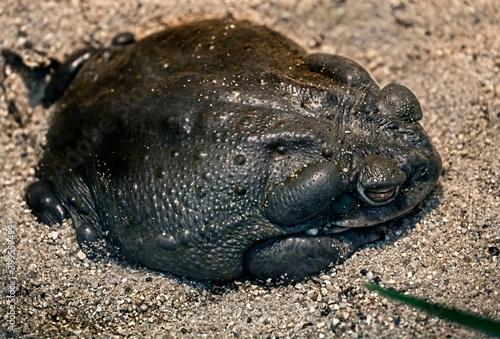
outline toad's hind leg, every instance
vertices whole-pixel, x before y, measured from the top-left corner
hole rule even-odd
[[[37,181],[28,186],[26,190],[26,196],[27,204],[38,219],[40,221],[48,225],[59,223],[60,224],[66,218],[67,212],[66,210],[54,193],[48,182],[41,180],[43,181]]]
[[[249,275],[257,279],[263,280],[267,279],[289,281],[299,281],[306,277],[327,269],[330,264],[336,265],[344,261],[353,254],[356,249],[364,245],[380,240],[380,235],[373,232],[348,231],[336,236],[311,236],[302,234],[278,237],[259,242],[254,245],[245,253],[244,266]]]
[[[44,107],[48,107],[61,98],[64,93],[82,66],[95,54],[95,50],[91,49],[85,49],[72,54],[50,77],[50,79],[45,88],[43,97],[41,102]]]
[[[95,54],[95,50],[89,48],[77,52],[73,54],[62,64],[52,59],[49,66],[40,66],[30,67],[25,64],[20,56],[14,52],[6,50],[0,51],[6,63],[15,72],[20,75],[28,90],[28,95],[31,107],[41,104],[45,107],[49,107],[62,96],[82,66]],[[48,75],[50,75],[50,81],[46,80]]]
[[[104,240],[98,230],[97,216],[88,203],[86,203],[79,199],[68,198],[68,205],[64,206],[54,192],[51,184],[44,180],[40,180],[33,183],[26,188],[26,198],[28,205],[35,215],[38,220],[48,225],[52,225],[57,223],[61,224],[68,216],[71,217],[76,233],[77,240],[80,245],[90,257],[94,256],[99,256],[102,248],[100,240]],[[80,192],[79,196],[85,196],[85,192]]]

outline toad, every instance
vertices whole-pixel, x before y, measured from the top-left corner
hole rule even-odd
[[[245,21],[208,20],[170,28],[137,41],[129,34],[118,35],[111,47],[75,53],[52,74],[41,97],[42,104],[55,106],[45,150],[37,171],[37,179],[26,191],[28,205],[42,222],[53,225],[71,217],[79,243],[90,252],[96,252],[101,241],[112,245],[122,257],[150,268],[192,278],[223,281],[245,275],[258,279],[302,279],[343,261],[358,248],[380,238],[370,227],[404,215],[421,202],[432,189],[439,177],[441,161],[429,138],[418,122],[423,116],[416,96],[407,87],[392,83],[381,89],[360,65],[346,57],[320,53],[309,54],[291,40],[268,28]]]

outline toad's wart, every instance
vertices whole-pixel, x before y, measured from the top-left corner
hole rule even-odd
[[[403,215],[414,207],[431,191],[440,174],[441,162],[428,137],[417,122],[423,116],[420,106],[412,91],[400,85],[390,84],[380,89],[363,68],[348,58],[326,54],[309,54],[293,42],[268,28],[242,21],[210,20],[171,28],[138,41],[128,34],[117,36],[112,47],[76,53],[53,74],[41,100],[46,104],[57,103],[47,138],[47,145],[37,173],[38,180],[27,188],[27,203],[42,222],[53,224],[71,216],[79,242],[94,252],[100,239],[116,247],[123,257],[151,268],[200,279],[227,280],[245,274],[261,279],[285,277],[300,279],[344,260],[358,247],[378,239],[378,235],[362,227],[372,226]]]

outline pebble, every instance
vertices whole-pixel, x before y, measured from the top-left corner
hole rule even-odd
[[[366,279],[369,281],[371,281],[373,278],[374,277],[373,272],[369,271],[366,273]]]

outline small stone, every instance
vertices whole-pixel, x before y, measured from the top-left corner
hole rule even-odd
[[[331,310],[331,308],[327,305],[323,307],[321,311],[321,315],[324,316],[328,316],[326,315],[330,314]]]
[[[84,260],[86,258],[86,254],[84,252],[80,251],[77,253],[77,257],[81,260]]]
[[[495,247],[493,246],[488,248],[488,253],[493,256],[497,256],[500,255],[500,251],[498,247]]]
[[[373,273],[374,272],[368,271],[366,274],[367,281],[368,280],[372,280],[374,276]]]

